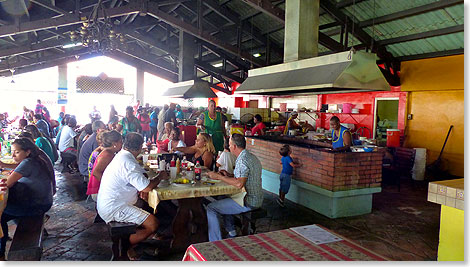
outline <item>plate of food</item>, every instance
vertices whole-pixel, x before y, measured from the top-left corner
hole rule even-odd
[[[174,180],[173,179],[172,184],[173,184],[177,186],[190,186],[195,183],[193,181],[186,178],[179,178]]]

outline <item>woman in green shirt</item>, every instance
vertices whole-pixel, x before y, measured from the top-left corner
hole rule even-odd
[[[199,118],[197,123],[197,127],[203,132],[208,133],[212,138],[214,146],[217,151],[224,151],[224,138],[226,133],[224,123],[222,119],[222,116],[220,112],[216,112],[216,104],[214,100],[210,100],[209,103],[208,110],[202,113]]]
[[[126,109],[126,117],[125,117],[118,123],[117,130],[117,131],[122,133],[123,139],[127,134],[129,132],[136,132],[141,133],[142,129],[139,120],[134,116],[134,112],[133,107],[129,106]]]

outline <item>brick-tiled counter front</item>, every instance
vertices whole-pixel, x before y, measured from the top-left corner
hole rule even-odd
[[[301,167],[294,169],[293,178],[331,191],[340,191],[381,186],[382,172],[382,153],[378,152],[373,152],[355,153],[351,152],[341,153],[334,153],[317,149],[306,148],[291,145],[292,153],[292,157],[297,159],[301,163]],[[253,138],[247,138],[247,148],[260,159],[264,169],[277,173],[281,173],[281,158],[279,150],[283,143],[280,143]]]
[[[372,209],[372,195],[381,191],[382,152],[358,153],[347,152],[341,153],[335,153],[320,149],[291,145],[292,151],[292,157],[299,160],[301,167],[295,169],[289,193],[285,195],[287,199],[316,211],[330,218],[353,216],[370,213]],[[279,174],[281,170],[281,157],[278,150],[284,143],[265,140],[255,137],[247,137],[247,148],[260,159],[263,168],[262,177],[263,189],[277,194],[279,189]]]

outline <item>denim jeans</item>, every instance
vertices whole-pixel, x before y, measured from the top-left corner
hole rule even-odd
[[[223,216],[224,220],[225,229],[229,232],[235,230],[233,219],[233,215],[243,213],[252,210],[252,208],[241,206],[234,201],[230,198],[226,198],[221,200],[215,201],[211,203],[207,206],[207,217],[208,223],[209,241],[214,241],[222,239],[220,226],[218,218],[219,214]]]

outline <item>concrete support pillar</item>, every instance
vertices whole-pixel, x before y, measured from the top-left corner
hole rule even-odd
[[[145,96],[144,91],[144,72],[141,68],[137,68],[136,75],[137,75],[136,84],[136,88],[135,101],[140,100],[141,105],[143,106],[144,104],[144,100]],[[148,103],[148,100],[147,101]]]
[[[59,110],[63,112],[65,112],[65,108],[68,101],[67,92],[68,94],[68,89],[67,68],[67,64],[63,64],[65,65],[59,65],[58,68],[58,102]]]
[[[195,42],[195,38],[193,36],[182,31],[180,31],[179,36],[179,73],[178,80],[179,82],[191,80],[195,78],[194,67],[194,56],[197,52],[197,46]]]
[[[284,62],[290,62],[313,57],[318,56],[318,42],[319,20],[319,0],[286,0],[285,7],[285,33]]]

